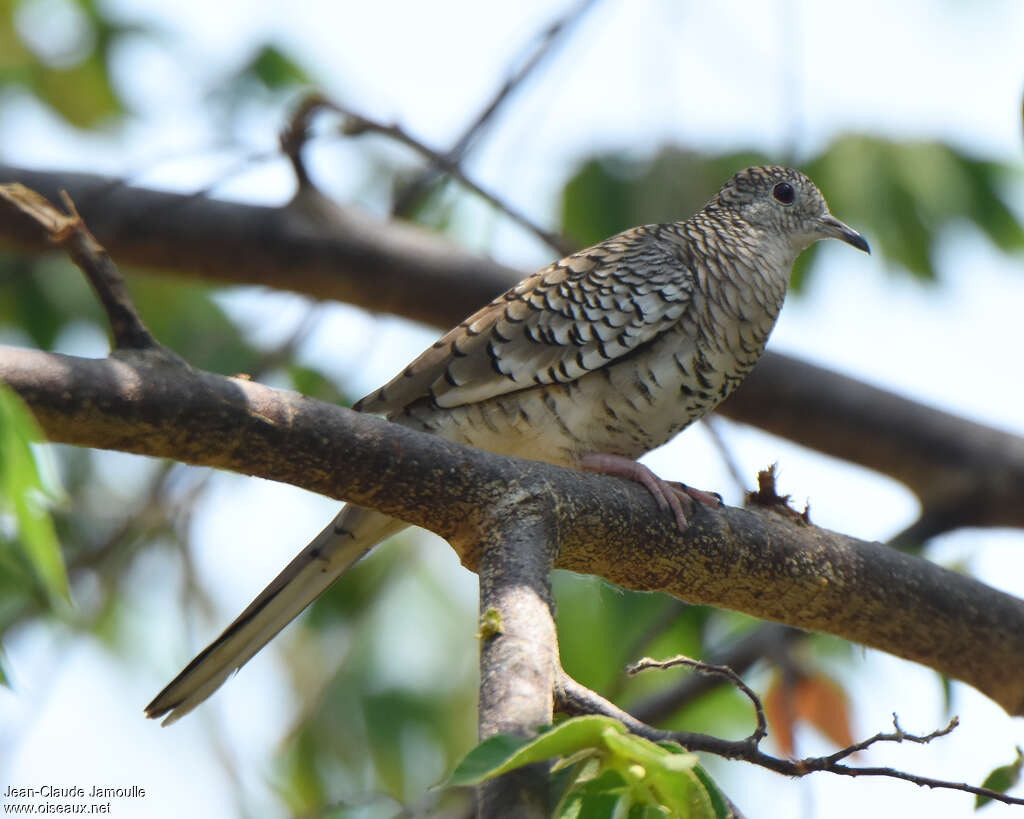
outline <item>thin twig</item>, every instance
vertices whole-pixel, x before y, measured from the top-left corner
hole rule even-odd
[[[51,232],[51,240],[64,247],[74,262],[87,277],[107,313],[116,349],[153,349],[160,346],[145,326],[132,301],[123,278],[107,252],[93,236],[85,225],[66,191],[62,191],[62,198],[71,218],[62,229]]]
[[[599,714],[617,719],[632,733],[655,742],[672,741],[691,751],[707,752],[724,758],[744,761],[787,776],[802,777],[811,773],[822,772],[851,777],[876,776],[898,779],[925,787],[960,791],[1012,805],[1024,805],[1024,798],[1014,797],[983,787],[920,776],[888,767],[852,767],[836,761],[879,742],[911,742],[925,744],[951,733],[959,723],[955,717],[948,725],[929,734],[921,736],[906,733],[894,719],[895,733],[881,733],[827,756],[790,760],[775,757],[761,751],[758,744],[747,739],[734,741],[699,733],[661,730],[648,725],[569,677],[562,669],[558,671],[554,690],[556,710],[570,715]]]
[[[569,240],[541,227],[496,195],[477,184],[443,154],[425,144],[397,124],[386,125],[318,95],[312,95],[303,102],[300,111],[305,116],[311,116],[314,111],[320,108],[334,111],[344,118],[342,132],[349,136],[357,136],[367,133],[374,133],[388,137],[410,148],[431,161],[491,205],[504,213],[509,218],[550,246],[563,256],[577,249]]]
[[[737,673],[727,666],[710,664],[680,655],[659,662],[651,658],[643,658],[626,668],[626,673],[631,676],[650,669],[664,670],[681,665],[691,668],[703,674],[725,677],[750,700],[755,710],[756,728],[747,741],[757,745],[767,734],[767,726],[764,710],[760,699],[740,677]]]
[[[597,0],[584,0],[548,26],[534,39],[538,41],[530,55],[517,71],[511,73],[496,93],[445,155],[450,165],[459,165],[475,139],[500,108],[552,51],[559,39],[573,27]],[[425,189],[435,181],[444,169],[436,163],[431,163],[396,195],[391,216],[402,217],[408,214]]]
[[[742,471],[737,460],[722,434],[722,418],[712,413],[701,420],[703,424],[727,469],[733,481],[743,496],[747,493],[748,487],[743,477]]]
[[[706,659],[709,663],[728,666],[741,675],[762,659],[771,657],[786,649],[789,644],[803,638],[806,633],[793,628],[774,623],[763,623],[726,646],[717,649]],[[655,723],[667,718],[700,697],[727,683],[715,677],[694,675],[681,679],[677,685],[654,693],[632,706],[632,710],[638,718],[649,723]]]
[[[938,729],[927,735],[917,736],[906,733],[899,724],[897,714],[893,713],[893,719],[894,733],[878,733],[872,737],[844,748],[824,758],[830,762],[837,762],[863,750],[878,742],[892,742],[899,743],[905,741],[921,744],[926,744],[937,738],[947,735],[959,726],[959,718],[954,716],[944,728]]]
[[[313,185],[301,155],[302,150],[310,139],[309,131],[312,119],[317,111],[329,105],[328,101],[321,95],[313,93],[304,98],[293,113],[287,125],[279,137],[280,149],[290,161],[300,188]]]
[[[569,240],[539,226],[518,210],[494,194],[466,176],[459,166],[452,163],[444,156],[415,138],[398,124],[386,125],[337,106],[338,111],[346,117],[347,121],[344,127],[344,134],[355,136],[365,133],[377,133],[394,139],[433,161],[462,184],[525,229],[529,231],[562,255],[567,255],[577,249]]]
[[[0,185],[0,196],[45,230],[50,241],[62,247],[87,277],[101,302],[110,322],[115,350],[159,350],[160,346],[139,317],[120,273],[107,252],[86,227],[69,195],[62,190],[62,197],[68,213],[62,213],[41,195],[17,183]]]

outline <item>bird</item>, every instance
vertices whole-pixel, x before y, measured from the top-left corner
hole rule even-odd
[[[355,404],[354,410],[384,415],[392,422],[487,451],[622,477],[642,483],[681,530],[687,526],[685,504],[716,502],[717,496],[661,479],[635,459],[666,442],[714,408],[742,382],[762,354],[783,304],[794,259],[815,241],[834,238],[870,254],[866,238],[833,216],[817,186],[799,169],[761,165],[736,172],[701,210],[685,221],[637,226],[568,256],[527,277],[443,336],[390,381]],[[374,546],[407,526],[401,520],[351,503],[286,566],[227,629],[156,696],[144,712],[170,725],[198,706]]]

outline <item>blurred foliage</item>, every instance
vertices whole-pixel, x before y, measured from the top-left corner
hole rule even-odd
[[[625,666],[643,656],[663,653],[703,656],[703,628],[710,614],[709,608],[688,606],[668,596],[623,590],[600,578],[558,571],[553,574],[553,587],[558,603],[558,637],[563,666],[569,674],[582,684],[606,694],[614,694],[618,702],[628,702],[650,691],[656,675],[644,675],[628,678],[623,674]]]
[[[897,142],[861,135],[852,135],[838,139],[819,156],[803,164],[806,171],[827,193],[832,210],[857,226],[884,257],[920,279],[937,280],[935,257],[946,230],[957,223],[971,225],[1006,253],[1024,250],[1024,226],[1003,201],[1010,181],[1017,181],[1017,167],[976,159],[948,145],[936,142]]]
[[[311,90],[315,83],[310,75],[297,58],[272,43],[261,43],[253,49],[249,58],[225,77],[218,81],[209,97],[211,104],[230,120],[240,114],[245,107],[253,105],[272,105],[276,102],[291,100],[301,92]]]
[[[264,44],[255,53],[252,59],[242,67],[237,76],[241,78],[258,80],[265,89],[272,91],[287,89],[297,86],[313,84],[310,75],[291,57],[275,46]]]
[[[11,86],[20,87],[50,107],[69,124],[82,128],[90,128],[108,123],[125,114],[124,104],[111,78],[110,67],[113,51],[122,37],[148,33],[141,28],[117,23],[95,0],[0,0],[0,88]]]
[[[824,192],[834,214],[867,236],[873,250],[899,269],[925,281],[937,281],[936,256],[946,230],[957,223],[970,224],[1006,253],[1024,250],[1024,226],[1004,201],[1009,183],[1015,180],[1019,169],[1005,164],[974,158],[951,146],[936,142],[897,142],[865,135],[846,135],[827,146],[822,153],[798,164]],[[628,158],[625,154],[602,155],[585,160],[564,187],[562,203],[563,231],[586,246],[633,225],[673,221],[687,216],[703,205],[733,173],[749,165],[770,164],[773,159],[755,152],[738,152],[717,156],[706,156],[669,146],[647,159]],[[803,288],[816,260],[818,246],[801,255],[793,269],[793,289]]]
[[[97,0],[0,0],[0,88],[20,88],[48,106],[69,124],[81,128],[93,128],[114,124],[128,113],[111,70],[117,47],[129,37],[161,38],[165,35],[156,29],[120,22]],[[224,104],[231,113],[258,94],[277,95],[312,86],[312,79],[296,58],[274,44],[264,43],[255,46],[250,58],[220,82],[210,100]]]
[[[468,794],[460,790],[427,792],[453,768],[475,739],[476,658],[473,613],[453,606],[451,594],[422,560],[422,546],[416,536],[401,536],[356,565],[314,605],[298,639],[288,647],[294,687],[305,709],[286,743],[277,776],[277,787],[292,811],[302,816],[339,802],[352,808],[351,794],[358,794],[358,803],[403,804],[423,810],[452,804],[466,806]],[[398,611],[403,611],[402,621],[417,634],[416,642],[430,646],[429,659],[406,654],[401,645],[380,645],[388,620]]]
[[[648,159],[632,158],[623,152],[601,155],[586,159],[565,185],[562,196],[562,231],[582,246],[594,244],[615,233],[636,225],[674,221],[688,216],[697,210],[720,188],[723,181],[741,168],[768,162],[764,156],[756,153],[735,153],[719,158],[711,157],[678,147],[665,147]]]

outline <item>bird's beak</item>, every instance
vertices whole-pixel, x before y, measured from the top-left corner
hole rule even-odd
[[[870,250],[869,244],[863,236],[830,214],[826,214],[819,219],[819,224],[822,232],[825,236],[841,240],[869,254]]]

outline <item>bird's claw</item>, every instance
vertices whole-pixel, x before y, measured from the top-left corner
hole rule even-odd
[[[663,511],[670,511],[675,519],[678,530],[683,533],[689,524],[683,508],[684,504],[692,511],[695,501],[713,507],[722,505],[722,498],[718,494],[692,488],[683,483],[667,481],[659,477],[647,467],[633,460],[621,456],[602,453],[596,453],[582,457],[578,463],[581,468],[588,471],[630,479],[642,485],[653,497]]]
[[[674,481],[672,482],[667,482],[678,495],[685,497],[687,501],[696,501],[706,506],[713,508],[721,507],[724,503],[722,496],[716,492],[711,492],[691,487],[683,483]]]

